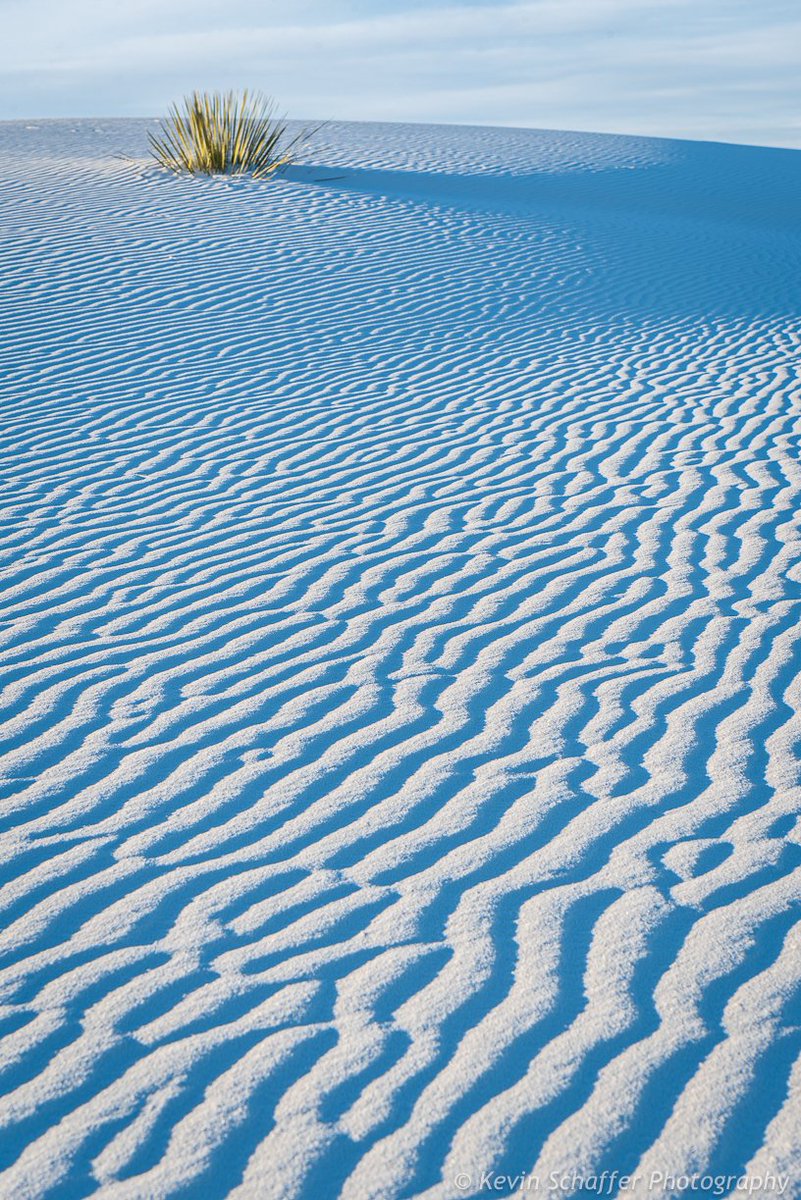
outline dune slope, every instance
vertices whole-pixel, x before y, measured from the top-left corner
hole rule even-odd
[[[24,122],[0,127],[2,254],[0,745],[0,1194],[4,1197],[389,1198],[483,1195],[482,1174],[630,1172],[699,1173],[788,1177],[784,1195],[801,1196],[801,794],[798,757],[801,608],[799,345],[801,156],[797,152],[559,133],[390,126],[329,126],[282,183],[166,178],[144,161],[145,122]],[[647,1194],[679,1195],[669,1179]]]

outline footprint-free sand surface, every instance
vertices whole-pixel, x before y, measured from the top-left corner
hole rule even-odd
[[[799,348],[801,154],[791,151],[580,134],[416,126],[328,125],[282,182],[171,178],[146,163],[146,122],[21,122],[0,126],[2,258],[0,757],[0,1196],[4,1198],[434,1200],[528,1191],[597,1194],[600,1171],[634,1174],[625,1195],[685,1195],[682,1175],[740,1180],[801,1197],[801,687],[801,424]]]

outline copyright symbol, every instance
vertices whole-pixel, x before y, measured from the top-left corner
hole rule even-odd
[[[464,1173],[456,1174],[454,1181],[456,1188],[460,1191],[466,1192],[470,1187],[472,1182],[471,1175]]]

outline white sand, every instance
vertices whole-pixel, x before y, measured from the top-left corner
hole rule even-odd
[[[0,126],[2,222],[2,677],[0,1195],[5,1198],[432,1198],[486,1194],[482,1172],[533,1173],[545,1192],[551,1172],[639,1172],[638,1194],[677,1195],[688,1189],[649,1174],[784,1175],[784,1195],[801,1196],[801,880],[798,669],[801,634],[798,152],[574,134],[391,126],[329,126],[283,183],[169,178],[145,164],[143,122],[26,123]]]

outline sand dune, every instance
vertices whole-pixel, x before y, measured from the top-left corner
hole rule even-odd
[[[144,161],[145,122],[29,122],[2,125],[3,349],[0,841],[0,1196],[9,1197],[437,1198],[485,1194],[482,1174],[519,1174],[639,1172],[638,1194],[677,1195],[686,1190],[650,1174],[784,1175],[786,1196],[801,1196],[801,869],[798,682],[801,603],[799,343],[801,156],[797,152],[561,133],[365,125],[328,126],[283,183],[166,178]]]

